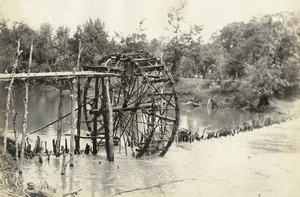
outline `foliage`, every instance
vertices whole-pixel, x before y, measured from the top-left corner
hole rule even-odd
[[[125,38],[122,38],[121,42],[122,50],[123,52],[127,52],[138,51],[144,50],[147,45],[147,38],[145,32],[146,29],[143,26],[145,19],[144,19],[139,22],[139,25],[135,32],[131,34]]]
[[[167,28],[171,33],[173,35],[171,39],[166,45],[164,49],[164,60],[167,65],[170,69],[171,73],[175,76],[175,80],[180,74],[179,73],[179,68],[181,59],[183,56],[183,46],[184,46],[180,39],[182,39],[182,31],[181,27],[183,22],[184,22],[184,10],[186,3],[185,1],[181,1],[177,7],[172,6],[168,12],[168,22],[169,26]]]
[[[108,42],[108,35],[106,31],[105,30],[105,24],[100,21],[102,20],[98,19],[94,21],[90,18],[83,26],[79,26],[75,35],[75,36],[77,40],[82,42],[83,49],[82,54],[82,61],[86,63],[88,65],[94,65],[104,56],[109,54],[107,54]]]
[[[255,18],[248,23],[233,23],[228,25],[221,30],[219,36],[215,37],[213,44],[221,49],[220,53],[216,53],[215,57],[217,61],[210,78],[217,81],[227,81],[226,86],[232,80],[238,79],[247,82],[238,88],[242,89],[246,89],[256,96],[252,99],[263,98],[267,101],[269,97],[275,94],[283,94],[286,90],[295,85],[299,72],[299,51],[300,41],[299,37],[300,33],[298,16],[292,13],[282,13],[273,15],[266,15],[260,18]]]
[[[12,61],[12,57],[11,55],[13,50],[10,44],[11,40],[10,38],[11,36],[11,31],[7,26],[7,20],[3,19],[1,19],[0,22],[0,72],[2,72],[2,73],[6,70],[7,70]]]
[[[16,40],[20,39],[22,52],[19,58],[19,64],[17,72],[27,72],[30,46],[34,45],[32,68],[31,72],[69,71],[76,67],[78,53],[80,42],[83,49],[81,56],[81,65],[96,65],[101,58],[109,54],[145,50],[149,51],[162,59],[170,69],[175,78],[182,77],[194,77],[198,76],[214,82],[220,87],[219,92],[235,92],[241,103],[250,103],[254,100],[263,98],[267,101],[270,96],[279,96],[294,88],[298,84],[300,61],[300,16],[299,12],[286,12],[253,18],[250,22],[237,22],[229,24],[213,35],[210,43],[203,44],[201,38],[202,26],[192,25],[188,31],[184,31],[184,13],[186,2],[182,0],[178,5],[170,8],[167,13],[168,17],[168,24],[167,29],[171,36],[167,38],[161,37],[148,41],[144,24],[145,18],[140,21],[136,30],[132,33],[125,37],[121,33],[117,33],[111,38],[105,29],[105,24],[99,19],[94,20],[90,19],[83,24],[78,26],[74,36],[70,35],[70,28],[62,26],[55,30],[50,23],[43,23],[37,31],[24,23],[15,22],[12,28],[8,28],[6,19],[0,19],[0,58],[1,72],[10,71],[15,57]],[[54,80],[53,85],[58,84]]]

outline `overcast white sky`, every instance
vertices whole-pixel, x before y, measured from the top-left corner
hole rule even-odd
[[[81,25],[90,18],[94,19],[98,18],[105,23],[106,30],[112,35],[114,31],[121,32],[125,35],[133,32],[138,26],[139,21],[145,18],[145,26],[148,30],[147,31],[148,38],[159,37],[166,34],[165,28],[167,25],[167,12],[170,7],[178,4],[179,0],[0,0],[0,15],[9,20],[10,25],[15,21],[23,21],[28,24],[34,29],[38,29],[42,23],[47,22],[51,24],[56,28],[61,25],[68,26],[73,33],[78,25]],[[261,14],[267,14],[276,13],[282,11],[292,11],[300,9],[300,0],[187,0],[187,4],[185,10],[186,25],[203,25],[203,29],[202,34],[205,41],[209,39],[211,34],[231,22],[247,21],[252,17]]]

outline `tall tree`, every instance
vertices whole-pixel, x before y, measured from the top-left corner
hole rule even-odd
[[[144,50],[146,47],[147,49],[147,38],[145,32],[146,29],[143,24],[144,24],[145,19],[142,19],[139,23],[139,25],[137,29],[131,34],[125,38],[122,39],[121,42],[122,47],[124,52],[128,52]]]
[[[183,55],[183,43],[180,42],[180,38],[182,34],[182,24],[184,21],[184,10],[186,3],[186,2],[182,0],[177,7],[171,7],[167,14],[168,14],[168,25],[167,30],[169,30],[172,35],[172,37],[170,41],[166,46],[164,50],[164,61],[166,62],[167,66],[171,68],[171,73],[175,76],[175,80],[179,75],[179,69],[180,61]]]
[[[107,55],[108,39],[108,35],[106,31],[105,30],[105,25],[99,18],[94,21],[90,18],[82,27],[78,27],[77,29],[76,36],[79,41],[79,38],[82,42],[83,49],[82,54],[82,61],[89,65],[93,65],[97,63],[103,56]]]

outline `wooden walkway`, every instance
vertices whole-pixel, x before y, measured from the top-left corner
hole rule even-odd
[[[1,73],[0,76],[0,81],[8,81],[12,79],[12,78],[16,78],[24,80],[25,79],[34,78],[53,77],[69,78],[78,77],[120,77],[121,75],[122,74],[108,73],[99,72],[89,71],[79,71],[77,72],[50,72],[30,73],[25,73],[11,74],[7,74]]]

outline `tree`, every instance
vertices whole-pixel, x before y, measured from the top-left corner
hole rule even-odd
[[[54,48],[53,33],[53,29],[50,23],[43,23],[40,27],[37,32],[37,38],[35,41],[35,50],[34,57],[33,57],[39,66],[36,68],[36,72],[42,71],[47,72],[47,71],[52,71],[51,64],[54,64],[55,60]]]
[[[181,67],[182,75],[186,74],[186,72],[189,72],[188,76],[191,77],[195,75],[196,74],[203,73],[205,69],[204,67],[203,69],[201,50],[202,50],[201,41],[202,43],[201,36],[202,27],[197,25],[193,25],[195,26],[191,26],[189,31],[188,32],[184,32],[180,40],[182,43],[184,56],[181,62]]]
[[[267,104],[269,97],[275,94],[282,95],[288,90],[296,84],[296,81],[299,74],[299,62],[300,64],[299,53],[300,40],[299,38],[300,28],[291,30],[293,28],[290,28],[280,21],[274,20],[274,16],[266,16],[258,21],[258,30],[255,35],[253,40],[261,40],[250,54],[251,60],[246,63],[246,78],[248,81],[252,90],[260,99],[260,106]],[[299,22],[296,22],[295,26],[299,25]],[[292,19],[295,18],[292,16],[288,16]],[[288,20],[295,22],[295,20]]]
[[[103,56],[107,55],[108,41],[108,35],[106,31],[105,30],[105,24],[101,22],[101,20],[97,18],[94,22],[91,18],[82,26],[83,27],[79,26],[75,35],[77,41],[81,40],[83,48],[82,55],[82,61],[86,63],[88,65],[95,65]]]
[[[54,40],[54,46],[55,52],[54,50],[55,56],[55,61],[52,67],[53,71],[63,71],[72,70],[73,67],[75,67],[75,63],[74,65],[71,65],[71,61],[70,56],[71,56],[71,52],[69,49],[69,35],[70,29],[67,27],[61,26],[57,29],[56,34]]]
[[[184,22],[184,10],[186,3],[185,1],[181,1],[178,6],[179,7],[171,7],[167,14],[168,14],[168,24],[169,24],[167,28],[173,36],[172,37],[170,41],[166,46],[164,50],[164,61],[166,62],[167,66],[171,68],[171,73],[175,76],[175,80],[179,75],[179,69],[180,61],[183,56],[183,44],[184,43],[180,42],[180,38],[182,35],[182,31],[181,27],[183,22]]]
[[[16,40],[20,40],[21,42],[20,50],[23,50],[19,58],[18,72],[26,72],[28,67],[28,61],[30,54],[30,49],[31,45],[35,42],[36,36],[36,32],[30,27],[26,24],[22,22],[21,23],[15,22],[13,26],[12,32],[11,35],[11,43],[15,42]]]
[[[147,46],[147,38],[145,32],[146,28],[145,30],[144,26],[143,26],[145,19],[142,19],[139,23],[139,25],[137,29],[131,34],[125,38],[122,38],[121,43],[121,47],[122,45],[123,52],[128,52],[144,50]]]
[[[2,18],[0,20],[0,66],[0,72],[2,72],[3,73],[9,66],[13,60],[12,58],[13,58],[12,54],[14,54],[13,49],[13,45],[11,39],[11,31],[7,26],[7,20],[6,20]]]

